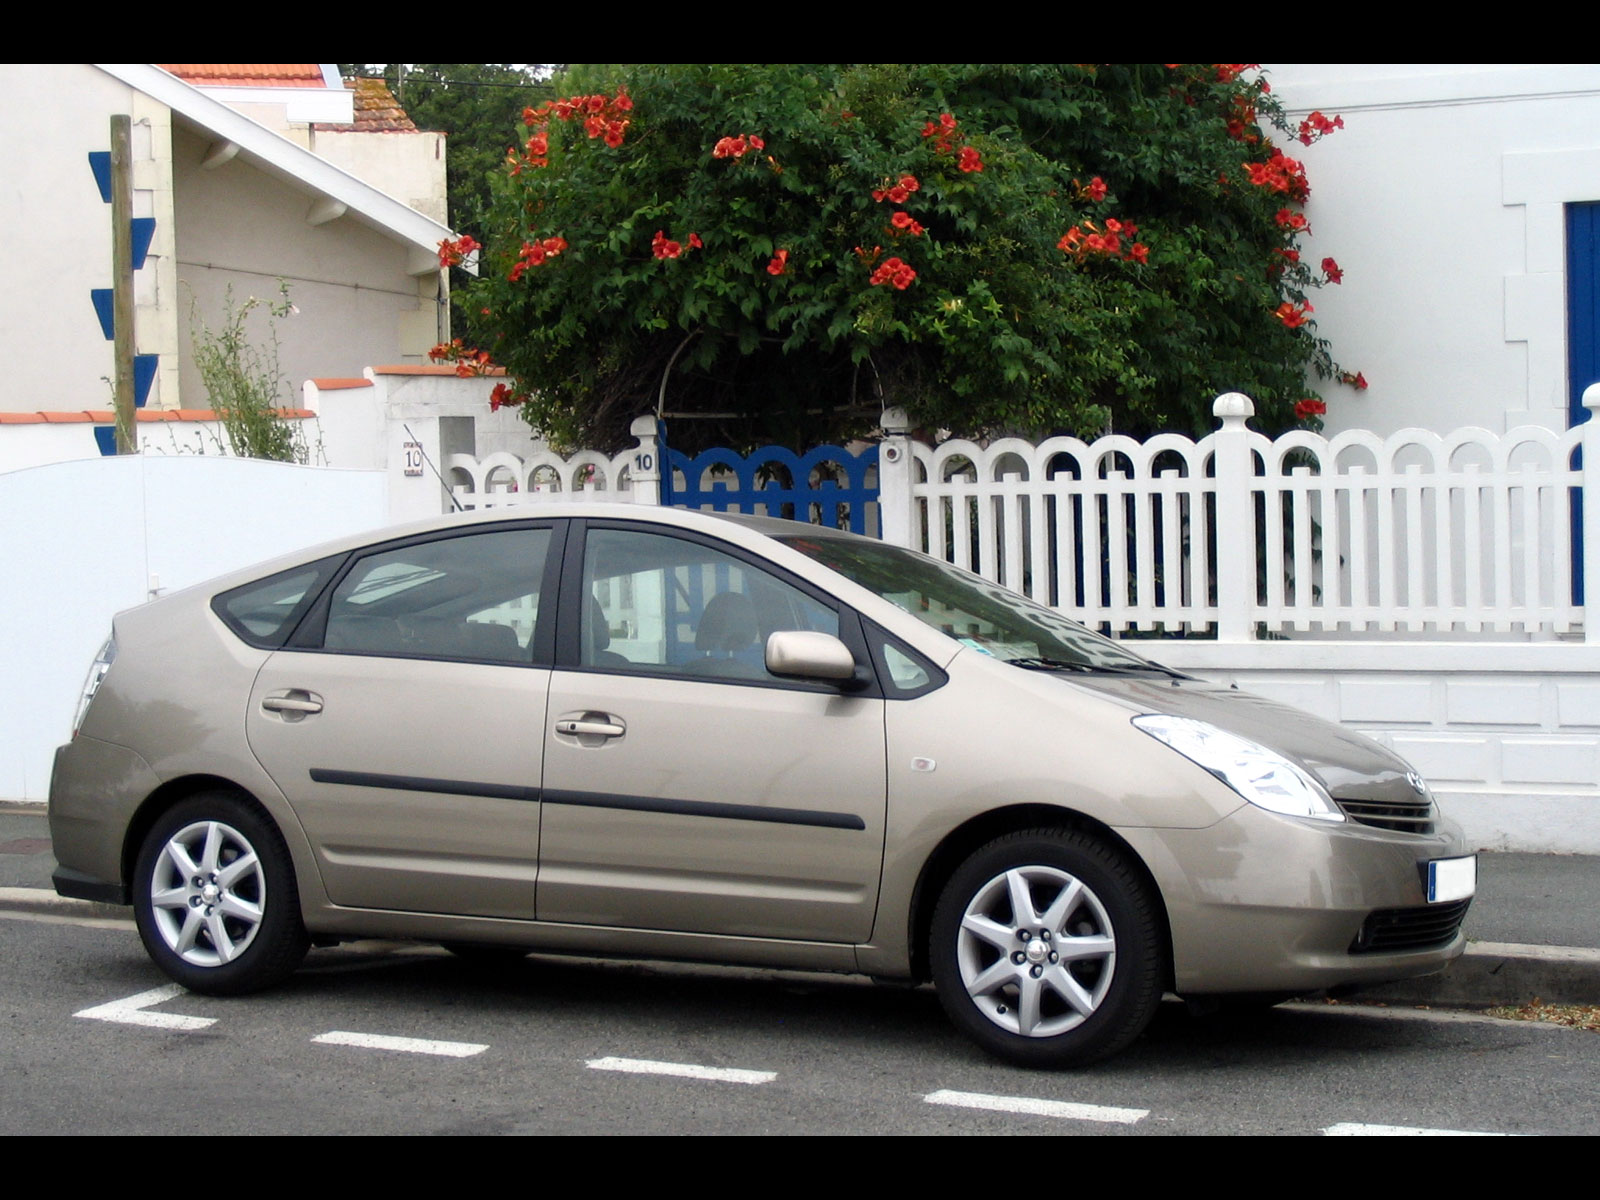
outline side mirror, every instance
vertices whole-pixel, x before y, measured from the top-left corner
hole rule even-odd
[[[766,644],[765,659],[767,671],[778,675],[845,683],[856,677],[856,664],[850,651],[839,638],[820,632],[791,630],[772,633]]]

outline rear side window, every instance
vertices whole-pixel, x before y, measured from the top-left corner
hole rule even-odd
[[[342,560],[336,557],[292,569],[220,594],[212,600],[212,609],[234,633],[249,644],[263,648],[281,647]]]
[[[408,656],[522,664],[532,661],[532,643],[552,531],[547,528],[523,528],[418,542],[363,557],[354,564],[334,589],[328,608],[323,648],[330,651],[387,656]]]

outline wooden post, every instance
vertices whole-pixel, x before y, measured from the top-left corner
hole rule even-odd
[[[134,371],[135,339],[135,311],[133,286],[131,128],[130,116],[115,113],[110,119],[110,153],[114,377],[114,412],[117,454],[137,453]]]

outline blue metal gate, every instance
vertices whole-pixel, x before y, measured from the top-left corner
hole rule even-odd
[[[1600,203],[1574,203],[1566,206],[1567,242],[1568,372],[1569,388],[1569,426],[1575,426],[1591,418],[1581,399],[1587,386],[1600,380]],[[1573,602],[1582,605],[1584,592],[1582,553],[1581,495],[1575,490],[1571,499],[1573,530]],[[1577,451],[1574,466],[1582,467],[1581,451]]]
[[[744,457],[722,447],[710,449],[692,457],[665,446],[662,491],[665,504],[693,509],[772,516],[875,536],[879,535],[877,470],[878,446],[871,446],[857,454],[835,445],[823,445],[800,456],[781,446],[765,446]]]

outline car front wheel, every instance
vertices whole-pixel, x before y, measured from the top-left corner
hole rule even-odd
[[[271,986],[294,972],[309,945],[301,920],[293,870],[284,841],[272,821],[253,804],[233,793],[217,792],[187,798],[159,819],[143,842],[136,867],[134,903],[136,924],[148,953],[167,974],[192,991],[214,994],[240,994]]]
[[[949,880],[934,914],[930,960],[939,997],[953,1022],[987,1050],[1022,1065],[1043,1067],[1079,1065],[1109,1056],[1133,1041],[1147,1026],[1161,1000],[1161,940],[1154,902],[1145,883],[1120,854],[1091,836],[1067,830],[1031,830],[1001,837],[973,853]]]

